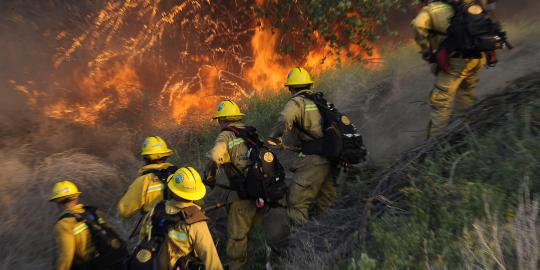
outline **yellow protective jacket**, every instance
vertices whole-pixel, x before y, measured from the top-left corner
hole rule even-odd
[[[240,171],[243,171],[249,163],[248,156],[248,147],[243,139],[235,136],[234,132],[225,130],[221,132],[217,137],[213,148],[209,152],[207,156],[219,165],[231,163]],[[228,125],[231,127],[241,129],[247,126],[241,122],[235,122]],[[226,170],[226,173],[229,177],[237,175],[237,172],[232,170]]]
[[[86,224],[82,222],[78,222],[75,217],[64,217],[57,222],[54,227],[55,231],[56,240],[58,247],[57,263],[56,270],[70,270],[73,264],[83,264],[91,259],[92,252],[95,250],[91,240],[90,232]],[[70,213],[80,214],[84,212],[83,206],[81,203],[66,210],[61,214]],[[99,210],[97,214],[99,218],[98,222],[104,225],[105,221],[103,215]]]
[[[447,30],[450,24],[450,20],[454,14],[454,10],[452,6],[446,3],[439,1],[430,3],[422,8],[416,18],[411,22],[415,33],[415,40],[422,50],[430,50],[433,52],[437,50],[446,37]]]
[[[248,147],[243,138],[237,137],[234,133],[235,132],[224,130],[217,137],[213,148],[207,154],[208,158],[224,168],[226,176],[230,179],[239,176],[239,172],[243,172],[249,164],[248,151]],[[230,127],[237,128],[244,128],[247,126],[241,122],[236,122],[229,124]],[[231,202],[239,199],[237,192],[231,192],[228,201]],[[224,165],[233,165],[231,166],[223,166]]]
[[[178,260],[178,259],[188,255],[191,255],[201,260],[208,270],[222,270],[223,267],[216,249],[206,221],[201,221],[191,224],[181,221],[173,227],[167,232],[167,237],[160,252],[159,259],[159,270],[172,269]],[[200,207],[192,202],[183,202],[172,200],[165,202],[165,210],[167,214],[179,214],[182,209],[189,207],[197,207],[200,211]],[[150,226],[151,222],[150,213],[145,220],[145,228]],[[147,231],[151,231],[150,227]]]
[[[284,108],[281,112],[278,121],[272,130],[270,137],[276,138],[280,138],[288,134],[292,135],[293,141],[291,146],[292,148],[301,149],[303,143],[314,139],[318,139],[324,136],[320,113],[316,105],[313,101],[302,96],[303,93],[313,94],[312,90],[303,90],[294,94],[290,100],[286,104]],[[328,161],[325,157],[316,155],[309,155],[308,158],[309,162],[315,165],[327,163]],[[300,127],[309,134],[309,135],[295,127],[295,125]]]
[[[163,190],[166,188],[155,174],[150,173],[142,175],[135,179],[119,202],[118,205],[118,211],[122,217],[129,219],[138,212],[147,213],[153,208],[155,204],[163,200]],[[153,169],[159,169],[157,170],[165,169],[173,165],[169,163],[162,163],[158,164],[149,164],[139,169],[139,173],[143,173],[148,170]]]
[[[440,46],[446,37],[447,30],[450,25],[451,18],[454,16],[454,10],[452,6],[441,1],[434,1],[423,7],[420,11],[416,18],[411,22],[415,33],[415,40],[422,50],[427,50],[436,51]],[[488,5],[488,0],[482,0],[477,2],[484,8]],[[475,0],[465,0],[466,3],[470,3]]]

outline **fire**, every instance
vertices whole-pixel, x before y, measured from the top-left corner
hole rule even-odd
[[[28,97],[28,104],[49,117],[89,125],[97,125],[103,118],[111,119],[128,110],[141,114],[153,113],[150,118],[163,118],[150,124],[158,127],[173,122],[194,122],[208,118],[219,101],[226,98],[237,99],[270,91],[276,92],[282,89],[288,71],[294,66],[304,66],[315,75],[337,66],[353,63],[352,59],[361,56],[370,68],[381,68],[380,53],[375,47],[370,56],[360,46],[352,44],[346,46],[341,54],[328,54],[332,50],[317,33],[313,33],[319,42],[296,57],[280,53],[279,47],[282,33],[270,30],[264,24],[253,31],[243,20],[213,18],[207,11],[213,5],[208,1],[189,0],[178,4],[166,4],[160,0],[131,0],[126,2],[110,1],[98,12],[89,27],[81,33],[71,33],[65,30],[54,35],[56,41],[62,43],[51,63],[53,78],[50,84],[36,85],[31,81],[24,83],[12,82],[16,90]],[[256,4],[262,5],[265,0],[256,0]]]
[[[267,90],[276,91],[281,90],[288,72],[292,67],[301,66],[306,68],[313,74],[319,74],[327,70],[335,68],[338,65],[345,65],[354,63],[355,59],[361,59],[366,62],[366,67],[370,69],[381,69],[383,66],[381,53],[375,46],[369,55],[360,45],[351,44],[345,48],[343,53],[329,55],[331,49],[316,32],[313,34],[319,41],[314,48],[309,51],[304,59],[292,59],[278,53],[277,46],[277,41],[280,36],[279,32],[273,32],[261,26],[256,30],[251,42],[254,61],[252,67],[246,72],[246,77],[253,86],[258,90]]]
[[[276,91],[280,89],[287,74],[290,67],[290,65],[283,65],[284,59],[276,51],[278,35],[266,29],[258,27],[251,41],[254,61],[252,66],[246,73],[246,77],[251,84],[258,90],[271,90]]]
[[[218,101],[216,94],[217,84],[219,80],[219,69],[212,66],[203,66],[199,71],[198,75],[201,79],[200,82],[199,91],[192,91],[192,85],[181,82],[177,82],[169,86],[166,86],[161,93],[167,95],[167,104],[171,111],[172,118],[179,122],[193,115],[200,120],[201,116],[206,116],[214,108]]]

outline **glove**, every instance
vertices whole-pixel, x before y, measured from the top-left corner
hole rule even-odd
[[[434,63],[436,62],[436,58],[434,53],[430,50],[432,49],[425,49],[421,51],[422,59],[428,62],[429,63]]]
[[[270,137],[266,139],[265,144],[270,147],[274,149],[283,149],[283,143],[281,138],[274,138]]]
[[[209,160],[204,170],[203,183],[208,186],[212,189],[214,189],[216,183],[216,179],[215,179],[218,167],[217,163],[211,160]]]

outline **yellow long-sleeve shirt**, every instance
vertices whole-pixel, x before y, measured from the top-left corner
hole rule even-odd
[[[452,6],[446,3],[440,1],[436,1],[428,4],[422,8],[416,18],[411,22],[415,33],[415,40],[422,50],[429,50],[434,51],[438,49],[446,37],[447,30],[450,24],[450,20],[454,14],[454,10]]]
[[[247,145],[243,138],[237,137],[234,132],[226,130],[221,132],[216,139],[213,147],[207,154],[208,158],[220,166],[228,164],[233,165],[235,169],[230,166],[224,166],[224,171],[229,180],[239,175],[239,172],[244,172],[245,168],[249,165],[248,150],[249,150]],[[240,199],[237,192],[230,192],[228,200],[230,202],[235,201]],[[247,126],[241,122],[235,122],[228,125],[231,127],[241,129]],[[216,171],[213,172],[215,175]]]
[[[315,103],[311,100],[302,96],[303,93],[310,94],[314,93],[310,90],[303,90],[296,93],[293,96],[286,104],[284,108],[281,112],[278,121],[272,130],[270,137],[275,138],[282,137],[287,134],[290,134],[295,141],[293,147],[300,149],[303,142],[310,141],[316,138],[321,138],[324,136],[322,123],[321,121],[322,117]],[[314,155],[310,155],[310,161],[314,164],[321,164],[329,162],[325,157]],[[296,126],[300,127],[309,134],[306,134],[297,128]]]
[[[431,3],[430,3],[422,8],[417,16],[411,23],[415,34],[415,40],[422,50],[429,50],[436,51],[440,46],[446,37],[446,34],[451,22],[451,19],[455,13],[454,8],[450,5],[441,1],[436,1]],[[488,0],[483,0],[478,2],[483,9],[488,5]],[[466,3],[471,3],[473,0],[465,0]]]
[[[148,174],[142,175],[135,179],[119,202],[118,205],[118,211],[122,217],[129,219],[138,212],[143,212],[143,214],[149,212],[155,205],[157,203],[163,200],[163,192],[166,187],[161,182],[155,174],[150,173]],[[159,164],[149,164],[139,169],[139,173],[143,173],[148,170],[155,169],[162,170],[174,165],[167,163],[161,163]]]
[[[70,270],[73,264],[82,264],[89,261],[91,258],[92,252],[95,250],[91,240],[90,232],[86,224],[82,222],[78,222],[75,217],[66,217],[59,220],[54,226],[57,245],[57,270]],[[84,212],[83,206],[81,203],[66,210],[62,215],[68,212],[71,213],[80,214]],[[102,224],[105,223],[102,213],[98,211],[97,214],[99,218],[98,222]]]
[[[200,221],[192,224],[188,224],[182,221],[169,229],[163,248],[165,249],[160,252],[159,269],[172,269],[178,260],[180,258],[191,254],[200,259],[208,270],[223,270],[222,264],[216,249],[206,221]],[[179,214],[182,209],[195,206],[199,209],[201,208],[192,202],[183,202],[172,200],[168,200],[165,205],[165,210],[167,214]],[[148,227],[151,219],[148,216],[145,220],[146,224],[143,226]]]
[[[243,171],[248,164],[248,147],[243,139],[235,136],[234,132],[225,130],[225,131],[220,132],[216,139],[214,147],[211,149],[207,155],[208,157],[219,165],[227,164],[228,163],[232,163],[238,170]],[[247,127],[242,123],[240,122],[230,123],[229,127],[241,129]],[[236,172],[227,172],[227,176],[232,176],[229,174],[236,174]]]

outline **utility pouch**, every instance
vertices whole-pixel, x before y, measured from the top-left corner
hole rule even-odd
[[[476,47],[481,51],[492,51],[503,48],[503,43],[502,38],[496,35],[483,35],[481,36],[476,37],[475,42]]]
[[[158,254],[161,246],[162,239],[146,241],[139,244],[134,251],[128,262],[128,270],[151,270],[158,269]]]
[[[241,176],[235,176],[229,178],[229,186],[232,190],[236,191],[240,199],[246,199],[248,198],[247,193],[245,187],[245,179]],[[225,165],[228,166],[235,166],[233,165]]]
[[[302,149],[302,153],[308,155],[317,155],[324,156],[330,159],[335,159],[339,158],[343,150],[343,139],[340,133],[335,127],[330,127],[325,130],[324,138],[316,139],[304,143]]]
[[[199,259],[190,254],[182,257],[178,259],[174,266],[173,270],[204,270],[206,269],[204,263]]]
[[[305,142],[302,146],[302,153],[306,155],[320,155],[322,156],[324,152],[324,148],[325,140],[324,138],[319,138],[321,139],[317,139]]]

